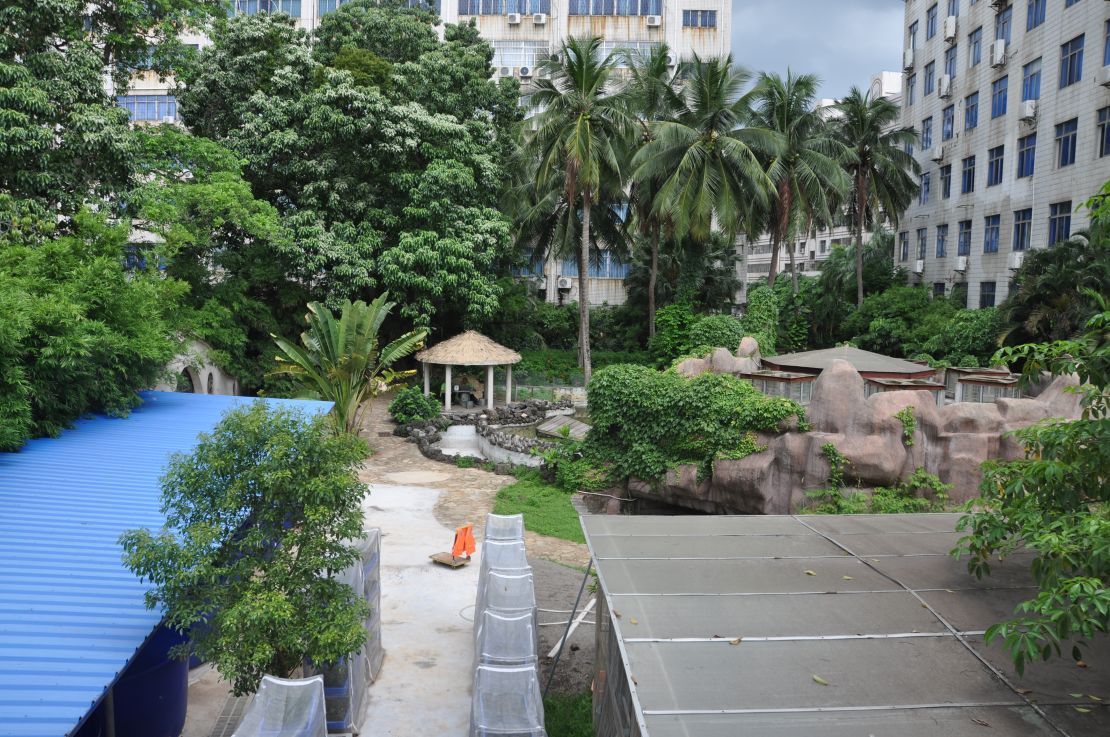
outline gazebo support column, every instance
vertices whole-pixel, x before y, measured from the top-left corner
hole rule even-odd
[[[451,410],[452,382],[452,365],[446,365],[445,370],[446,374],[444,404],[445,411],[449,412]]]
[[[506,384],[506,406],[512,402],[512,364],[507,365]]]
[[[424,397],[430,397],[430,365],[427,363],[423,363],[423,383]]]
[[[487,409],[492,410],[494,407],[494,394],[495,390],[494,379],[494,367],[491,365],[487,367],[486,387],[487,401]]]

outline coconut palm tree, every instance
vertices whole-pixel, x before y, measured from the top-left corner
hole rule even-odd
[[[671,119],[681,105],[676,89],[677,77],[670,47],[664,43],[652,47],[648,52],[630,53],[625,56],[629,77],[627,90],[630,116],[634,122],[632,134],[635,138],[633,148],[648,145],[655,137],[653,126],[658,122]],[[629,194],[630,203],[636,215],[636,223],[642,240],[647,242],[650,252],[649,273],[647,291],[648,331],[649,338],[655,335],[656,292],[659,274],[659,253],[661,233],[665,225],[656,207],[662,180],[659,176],[633,182]]]
[[[361,424],[362,413],[371,398],[391,388],[396,380],[413,375],[414,371],[393,371],[392,365],[421,347],[428,331],[423,328],[406,333],[382,348],[378,332],[396,303],[387,302],[388,293],[384,293],[367,305],[361,301],[342,303],[338,320],[323,303],[309,303],[306,318],[308,329],[300,335],[300,346],[273,335],[281,354],[276,357],[278,367],[271,374],[289,376],[301,386],[301,396],[332,401],[337,429],[357,435]]]
[[[857,305],[862,304],[864,297],[863,252],[863,232],[867,221],[876,226],[879,213],[891,220],[897,230],[897,221],[919,191],[916,178],[921,168],[907,149],[916,141],[917,135],[913,128],[896,127],[900,112],[899,107],[887,98],[870,96],[854,86],[847,96],[835,106],[839,116],[835,124],[836,138],[853,153],[846,161],[845,168],[850,176],[849,213],[855,227],[856,245],[856,277]]]
[[[703,59],[696,56],[680,65],[681,86],[677,94],[678,107],[672,120],[660,120],[651,125],[653,136],[633,157],[633,181],[639,182],[661,181],[653,210],[659,218],[669,220],[675,238],[707,243],[715,226],[732,239],[744,229],[745,220],[753,209],[766,204],[772,183],[761,165],[756,152],[776,153],[776,141],[764,131],[742,125],[747,116],[751,93],[744,92],[752,76],[745,69],[732,65],[731,57]]]
[[[828,219],[834,202],[829,193],[848,190],[849,181],[841,163],[848,155],[846,147],[836,139],[816,103],[816,94],[820,79],[815,75],[796,75],[789,70],[785,79],[777,74],[761,74],[752,108],[752,125],[771,131],[779,143],[777,152],[766,159],[766,172],[773,183],[774,191],[768,211],[768,229],[772,237],[772,255],[768,284],[774,286],[779,266],[779,247],[797,230],[799,225]],[[797,292],[797,278],[794,266],[794,248],[789,248],[794,291]]]
[[[542,61],[540,68],[543,73],[530,100],[540,111],[532,122],[535,128],[528,141],[535,154],[534,180],[537,191],[546,192],[554,179],[562,182],[562,196],[569,207],[580,208],[580,233],[578,253],[579,301],[579,361],[587,383],[592,373],[589,331],[589,269],[592,207],[597,203],[605,180],[622,180],[623,137],[627,127],[624,92],[619,88],[616,77],[617,59],[612,55],[602,56],[600,38],[568,38],[555,59]]]

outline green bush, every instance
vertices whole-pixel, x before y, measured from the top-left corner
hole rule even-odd
[[[687,342],[689,346],[696,347],[704,346],[713,348],[722,347],[726,348],[731,352],[735,353],[741,340],[745,335],[744,327],[740,321],[730,315],[707,315],[697,319],[691,327],[688,336]]]
[[[689,345],[689,332],[697,317],[688,303],[676,303],[660,308],[656,314],[656,333],[649,342],[649,350],[659,366],[669,365],[673,360],[688,351]]]
[[[388,408],[390,415],[395,422],[403,425],[411,422],[431,420],[440,414],[441,407],[438,401],[431,397],[425,397],[421,388],[413,385],[399,390]]]
[[[582,448],[584,457],[607,468],[613,478],[635,477],[649,480],[661,478],[670,467],[685,463],[697,464],[703,476],[709,472],[713,461],[720,458],[736,458],[757,450],[751,431],[780,432],[782,424],[793,418],[804,423],[804,409],[794,401],[762,395],[748,382],[728,375],[706,374],[688,380],[672,372],[661,372],[638,366],[615,366],[597,371],[589,387],[589,404],[592,429]]]
[[[577,353],[573,350],[561,350],[548,349],[544,350],[521,350],[522,361],[514,366],[514,380],[546,383],[555,384],[570,384],[581,380],[583,374],[577,363]],[[652,357],[644,352],[594,351],[592,356],[594,370],[607,366],[621,364],[652,365]]]
[[[776,338],[779,326],[779,303],[774,291],[765,286],[759,286],[749,291],[746,311],[740,321],[745,335],[755,338],[759,346],[761,355],[770,356],[776,353],[777,342]]]

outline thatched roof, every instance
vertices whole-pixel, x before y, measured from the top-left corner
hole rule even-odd
[[[426,363],[445,365],[474,366],[505,365],[519,363],[522,359],[520,354],[499,344],[487,337],[475,331],[467,331],[461,334],[416,354],[417,360]]]

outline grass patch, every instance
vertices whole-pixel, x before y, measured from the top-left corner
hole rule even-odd
[[[550,695],[544,699],[545,719],[548,737],[595,737],[592,722],[592,700],[590,691],[575,695]]]
[[[545,483],[534,473],[523,475],[514,483],[501,489],[496,496],[493,510],[495,514],[506,515],[523,513],[525,528],[536,533],[580,543],[585,542],[577,512],[571,503],[571,494]]]

